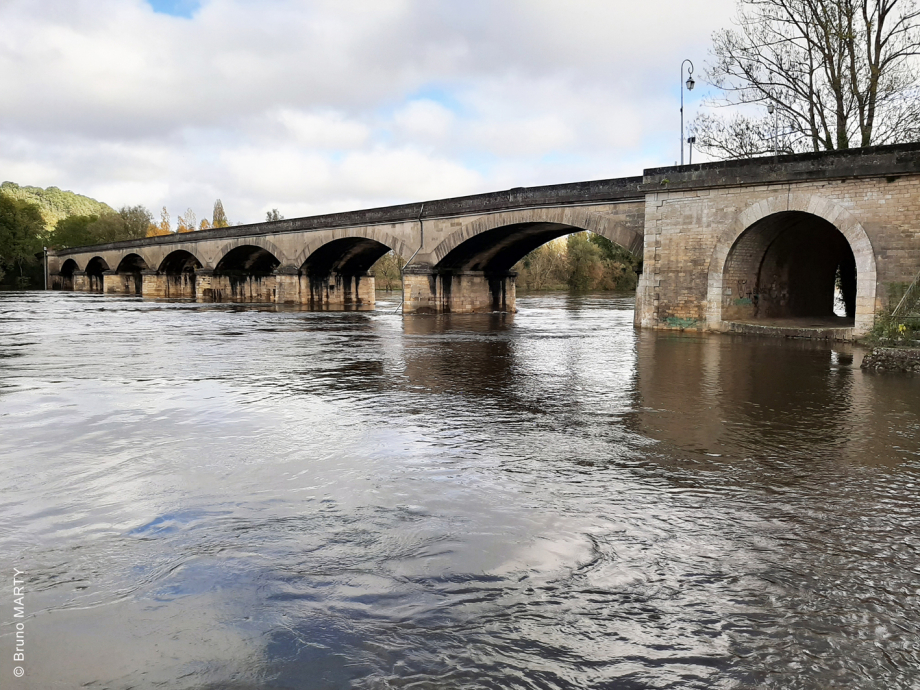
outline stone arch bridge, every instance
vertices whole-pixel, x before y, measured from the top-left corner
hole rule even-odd
[[[511,190],[452,199],[209,230],[49,252],[46,269],[53,289],[216,301],[295,303],[318,309],[372,309],[376,285],[367,270],[390,249],[408,260],[403,272],[404,313],[515,311],[515,275],[511,268],[529,252],[551,239],[584,229],[599,234],[644,259],[637,292],[636,324],[643,327],[729,331],[773,331],[847,338],[865,333],[892,291],[912,280],[920,267],[920,145],[904,145],[644,170],[644,176]]]

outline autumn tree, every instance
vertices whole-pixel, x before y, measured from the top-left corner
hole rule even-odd
[[[280,214],[277,208],[274,208],[270,211],[266,212],[266,222],[278,221],[284,219],[284,216]]]
[[[177,220],[177,233],[186,233],[198,230],[198,224],[196,215],[191,208],[188,208],[184,215],[180,215]]]
[[[220,228],[229,227],[230,224],[225,213],[223,205],[220,199],[217,199],[214,204],[211,225],[212,228]]]
[[[690,127],[700,149],[719,158],[751,157],[774,152],[791,153],[920,141],[920,75],[916,57],[920,51],[920,11],[917,0],[740,0],[735,28],[713,34],[712,63],[708,65],[704,78],[721,92],[709,106],[747,106],[727,118],[711,113],[701,114]],[[773,116],[763,111],[772,105]]]
[[[211,225],[210,221],[206,218],[203,218],[201,221],[199,226],[199,230],[206,230],[211,229]]]

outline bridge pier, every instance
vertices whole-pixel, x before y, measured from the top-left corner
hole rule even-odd
[[[77,271],[75,270],[72,275],[73,279],[73,291],[88,292],[90,291],[89,281],[86,271]]]
[[[353,274],[332,273],[324,276],[307,275],[302,277],[304,302],[312,309],[323,310],[367,310],[375,308],[375,278],[367,273]]]
[[[266,274],[219,273],[215,271],[199,269],[195,271],[194,278],[195,297],[198,301],[211,302],[270,303],[276,302],[277,294],[276,275]]]
[[[426,267],[409,266],[403,273],[404,302],[403,313],[455,313],[516,312],[516,272],[487,273],[482,271],[436,272]]]
[[[103,292],[106,294],[117,294],[138,295],[142,295],[142,277],[140,273],[120,273],[116,271],[107,271],[103,273]]]
[[[167,297],[166,284],[167,276],[159,274],[157,271],[148,270],[141,273],[142,282],[141,293],[144,297],[155,298],[163,298]]]
[[[278,303],[299,304],[303,302],[300,273],[296,267],[290,266],[282,266],[274,270],[275,288],[275,301]]]

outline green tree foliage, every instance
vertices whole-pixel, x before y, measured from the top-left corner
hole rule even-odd
[[[0,193],[0,280],[7,278],[7,282],[21,288],[29,287],[40,273],[39,263],[35,255],[42,251],[42,240],[45,229],[44,221],[39,205],[11,197],[5,193]]]
[[[525,290],[548,290],[569,289],[578,291],[593,290],[631,290],[635,288],[640,261],[629,252],[599,235],[583,232],[573,234],[564,239],[554,240],[534,250],[514,267],[518,274],[518,285]]]
[[[404,264],[404,259],[393,251],[389,251],[378,260],[371,269],[370,273],[375,277],[376,289],[383,289],[389,292],[400,287],[402,282],[402,268]]]
[[[277,208],[274,208],[270,211],[266,212],[266,222],[278,221],[284,219],[284,216],[280,214]]]
[[[149,210],[142,206],[125,207],[119,211],[107,213],[100,216],[92,215],[77,215],[66,217],[58,222],[49,237],[49,245],[57,248],[68,248],[108,243],[140,238],[146,235],[152,220],[152,215]]]
[[[137,239],[145,237],[149,228],[153,221],[153,216],[149,209],[141,205],[123,206],[118,213],[124,223],[124,235],[123,239]]]
[[[99,220],[99,216],[93,215],[73,215],[61,219],[56,225],[50,237],[51,246],[60,249],[84,246],[97,244],[96,235],[88,229]]]
[[[149,210],[142,206],[136,206],[130,207],[124,206],[116,213],[106,213],[100,216],[88,226],[87,231],[92,244],[100,244],[141,238],[145,236],[152,221],[152,215]]]
[[[21,186],[12,182],[3,182],[0,186],[0,192],[12,198],[36,204],[39,208],[43,219],[44,229],[49,232],[53,229],[58,221],[70,215],[90,215],[101,216],[107,213],[116,212],[110,206],[97,200],[52,186],[45,189],[39,187]]]
[[[230,224],[225,212],[223,205],[220,199],[217,199],[214,204],[211,225],[212,228],[220,228],[229,227]]]

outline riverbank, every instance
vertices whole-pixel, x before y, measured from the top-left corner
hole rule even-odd
[[[920,347],[905,348],[873,347],[871,353],[865,356],[861,365],[861,369],[872,371],[920,372]]]

